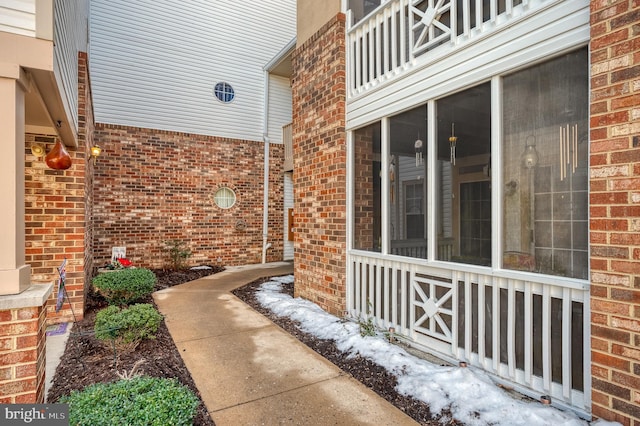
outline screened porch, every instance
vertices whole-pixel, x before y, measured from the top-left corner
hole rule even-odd
[[[386,115],[349,131],[350,188],[349,192],[350,220],[348,263],[348,313],[355,318],[372,317],[380,329],[392,329],[410,344],[454,362],[462,361],[491,373],[499,383],[537,398],[548,395],[554,404],[570,408],[588,417],[590,410],[588,199],[588,60],[586,47],[581,46],[511,71],[490,73],[475,84],[453,83],[450,92]],[[347,50],[353,116],[374,117],[377,104],[376,86],[398,78],[426,57],[442,55],[437,49],[455,50],[458,46],[528,12],[542,2],[419,2],[392,1],[372,5],[371,11],[353,15]],[[416,70],[406,85],[394,84],[399,97],[408,93],[420,76]],[[446,16],[459,16],[446,22],[450,33],[433,22]],[[429,46],[416,51],[416,40],[433,40]],[[426,21],[436,28],[419,35]],[[374,100],[367,106],[368,91]]]

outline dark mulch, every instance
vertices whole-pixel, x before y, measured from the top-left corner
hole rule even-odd
[[[201,397],[163,321],[159,328],[156,339],[143,341],[134,351],[115,353],[113,349],[94,337],[93,330],[96,312],[108,305],[96,294],[89,294],[84,318],[73,326],[64,354],[54,376],[52,385],[47,397],[47,402],[54,403],[62,396],[70,394],[73,390],[80,390],[89,385],[101,382],[111,382],[119,379],[117,373],[130,372],[138,360],[144,360],[138,370],[149,376],[167,378],[174,378],[189,388],[199,397]],[[216,268],[212,270],[196,270],[176,271],[154,270],[158,280],[154,290],[163,289],[219,272],[223,268]],[[202,401],[197,410],[194,425],[214,425]],[[140,302],[155,304],[151,297]]]
[[[384,368],[369,359],[358,356],[347,359],[344,353],[340,351],[332,340],[321,339],[300,330],[297,322],[285,317],[279,317],[261,305],[257,300],[255,294],[260,285],[269,279],[265,278],[254,282],[233,291],[236,296],[312,349],[330,361],[397,407],[422,425],[443,425],[443,418],[433,418],[428,405],[413,398],[399,394],[395,389],[397,382],[396,377],[391,374]],[[282,284],[283,292],[293,296],[293,284]],[[444,424],[457,425],[463,425],[454,419]],[[449,412],[444,414],[450,418]]]

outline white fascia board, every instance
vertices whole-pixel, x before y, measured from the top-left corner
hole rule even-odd
[[[263,71],[270,72],[274,69],[284,60],[290,55],[292,54],[296,46],[296,37],[292,37],[294,38],[278,52],[263,68]]]

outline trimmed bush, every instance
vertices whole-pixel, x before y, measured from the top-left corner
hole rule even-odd
[[[96,338],[103,340],[113,340],[117,347],[122,348],[135,348],[139,342],[145,339],[154,339],[156,335],[159,325],[163,318],[156,308],[150,304],[135,304],[128,308],[122,309],[117,306],[110,306],[102,310],[97,313],[94,328]]]
[[[57,402],[69,404],[70,424],[75,425],[109,426],[116,425],[191,425],[200,401],[193,392],[173,379],[164,379],[144,376],[110,383],[98,383],[87,387],[80,391],[73,391],[70,396],[63,397]]]
[[[151,294],[157,279],[154,273],[148,269],[142,268],[127,269],[117,270],[100,274],[93,279],[93,285],[98,291],[107,301],[110,305],[126,305]]]

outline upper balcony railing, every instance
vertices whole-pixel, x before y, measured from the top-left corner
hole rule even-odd
[[[498,29],[507,25],[549,2],[544,0],[383,0],[381,5],[358,21],[352,24],[354,15],[350,9],[347,21],[349,23],[347,52],[349,76],[349,96],[357,96],[374,87],[408,72],[414,68],[432,62],[473,41],[486,36]]]

